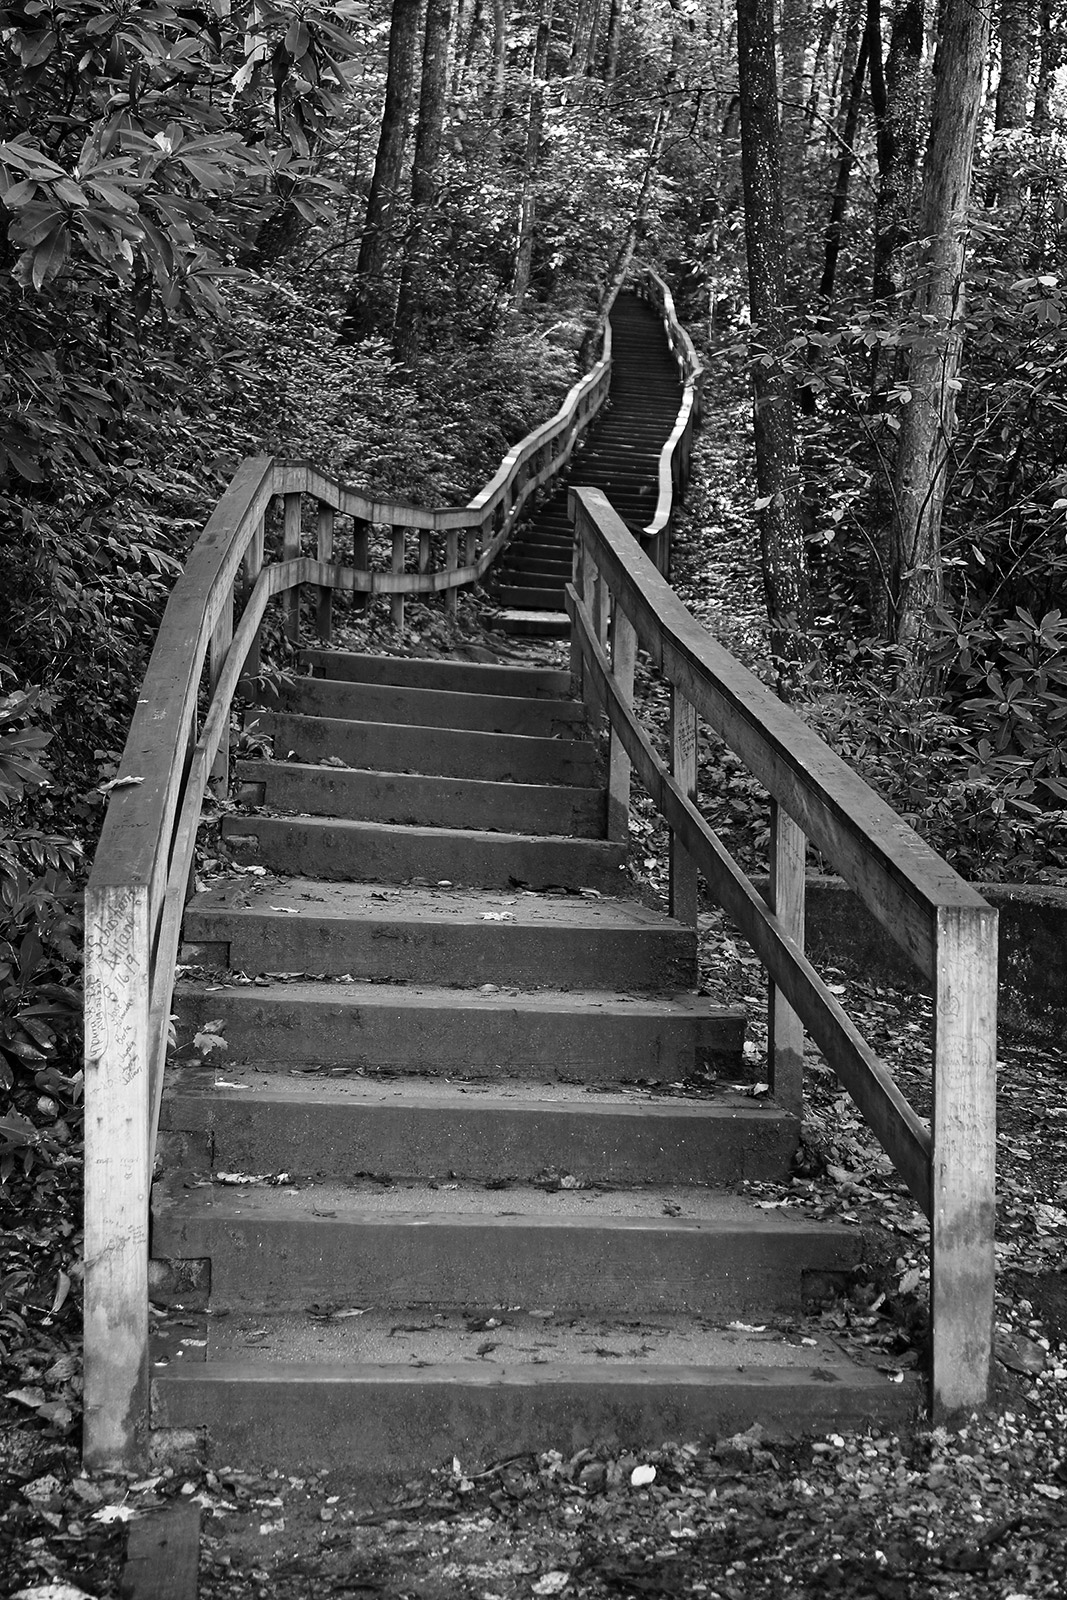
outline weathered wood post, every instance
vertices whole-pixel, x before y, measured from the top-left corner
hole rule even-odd
[[[317,560],[326,563],[333,561],[334,541],[334,509],[325,502],[319,502],[317,532]],[[319,588],[316,612],[316,628],[319,639],[324,644],[328,644],[332,636],[333,587],[324,585]]]
[[[355,570],[369,574],[371,558],[371,524],[366,518],[353,516],[353,566]],[[372,602],[369,589],[354,595],[354,609],[359,610],[367,610]]]
[[[695,800],[697,793],[698,759],[698,727],[695,707],[673,683],[670,694],[670,732],[672,777],[688,799]],[[672,829],[669,844],[669,909],[672,916],[695,927],[698,919],[699,885],[696,863]]]
[[[459,529],[450,527],[446,532],[446,570],[451,573],[455,571],[459,564],[458,550],[459,546]],[[456,586],[452,586],[445,590],[445,605],[446,613],[450,616],[455,616],[457,612],[458,598]]]
[[[148,1215],[150,1179],[149,1060],[150,953],[148,891],[146,886],[89,886],[85,903],[85,1042],[84,1075],[86,1202],[84,1223],[85,1463],[92,1471],[139,1467],[146,1458],[148,1421]]]
[[[284,494],[283,560],[295,560],[300,556],[302,496],[298,491]],[[300,614],[300,586],[295,586],[285,592],[282,598],[285,634],[293,644],[299,644]]]
[[[788,935],[803,951],[805,939],[805,869],[806,839],[803,831],[776,801],[772,801],[767,902]],[[800,1019],[774,985],[770,985],[768,995],[768,1059],[771,1093],[782,1109],[800,1118],[803,1110],[803,1070],[804,1030]]]
[[[242,611],[250,599],[262,569],[264,556],[264,519],[259,517],[242,559],[240,590],[240,600]],[[241,680],[244,685],[259,675],[261,663],[260,636],[258,630],[255,639],[249,650],[242,671]]]
[[[631,763],[616,730],[612,727],[609,751],[607,813],[607,835],[609,839],[626,842],[629,836],[629,819]],[[636,658],[636,631],[616,599],[613,611],[611,643],[613,675],[627,707],[632,709]]]
[[[395,524],[392,529],[391,569],[393,574],[403,575],[405,563],[406,528],[400,524]],[[402,593],[395,593],[390,598],[390,608],[391,622],[395,628],[402,630],[404,625],[404,597]]]
[[[212,697],[215,691],[232,642],[233,633],[235,584],[228,600],[223,605],[210,639],[208,667],[209,682]],[[220,798],[226,798],[228,791],[230,736],[228,719],[212,768],[211,779],[216,785],[216,791]]]
[[[935,1420],[951,1420],[982,1406],[988,1400],[991,1375],[995,1266],[994,1238],[995,1216],[997,936],[997,911],[985,906],[938,908],[936,929],[935,1018],[931,1244],[932,1408]]]

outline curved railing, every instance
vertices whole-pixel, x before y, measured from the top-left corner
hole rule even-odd
[[[586,697],[610,722],[608,813],[611,836],[625,838],[632,768],[671,829],[670,910],[684,920],[697,921],[698,874],[764,963],[770,982],[769,1048],[772,1092],[778,1103],[799,1117],[802,1111],[804,1031],[817,1043],[931,1222],[932,1399],[936,1415],[953,1416],[980,1406],[988,1397],[993,1320],[997,913],[937,855],[791,710],[709,636],[662,577],[600,491],[576,488],[570,498],[576,533],[576,581],[567,591],[574,668],[581,673]],[[935,1020],[931,1124],[923,1122],[804,953],[805,851],[809,838],[933,984]],[[772,798],[769,892],[762,899],[696,807],[699,723],[704,722],[738,754]],[[669,683],[671,700],[670,766],[661,761],[633,709],[634,664],[638,646]]]
[[[648,265],[634,268],[634,288],[659,314],[672,353],[678,366],[683,392],[675,423],[661,450],[657,470],[658,486],[656,507],[652,519],[641,531],[645,550],[663,574],[670,573],[670,533],[674,515],[689,479],[693,433],[700,423],[706,373],[690,336],[678,319],[671,291],[662,278]]]
[[[85,1461],[96,1468],[143,1461],[148,1427],[148,1203],[178,948],[204,791],[213,773],[225,789],[231,704],[241,677],[258,673],[258,634],[270,601],[282,597],[289,637],[298,637],[301,585],[317,587],[317,633],[329,640],[335,589],[389,596],[395,622],[402,623],[405,596],[442,592],[454,607],[457,589],[480,578],[509,537],[530,496],[565,467],[577,439],[607,398],[612,363],[608,326],[600,361],[570,391],[556,415],[513,448],[489,483],[467,506],[430,509],[375,498],[341,485],[305,463],[256,458],[243,463],[216,506],[170,597],[132,723],[87,887],[85,921]],[[280,559],[264,562],[264,520],[276,496],[283,505]],[[347,533],[336,518],[350,518],[351,562],[339,559]]]

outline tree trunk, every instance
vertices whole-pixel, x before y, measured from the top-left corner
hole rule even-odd
[[[906,686],[917,690],[926,680],[928,629],[932,609],[941,603],[943,591],[940,531],[954,427],[963,331],[966,230],[977,126],[981,107],[989,33],[989,13],[969,0],[942,0],[940,36],[935,64],[932,121],[925,161],[919,234],[926,242],[912,307],[913,337],[908,369],[909,399],[903,407],[894,472],[894,520],[891,579],[895,609],[895,639],[907,651]]]
[[[994,127],[997,132],[1020,129],[1026,126],[1032,41],[1032,0],[1000,0],[998,16],[999,50],[1000,60],[995,107]],[[994,150],[991,175],[986,194],[986,204],[991,207],[1001,203],[1009,203],[1019,198],[1019,184],[1014,175],[1015,159],[1011,150]]]
[[[499,157],[500,141],[500,126],[505,98],[506,64],[508,32],[508,0],[493,0],[492,70],[489,99],[490,148],[494,158]]]
[[[517,315],[522,311],[530,276],[536,218],[536,183],[544,118],[545,82],[555,0],[541,0],[534,52],[531,64],[531,81],[529,113],[524,161],[515,264],[510,301],[511,312]]]
[[[819,293],[827,301],[833,297],[837,265],[842,242],[852,168],[855,161],[855,141],[859,124],[863,85],[867,69],[868,33],[865,29],[845,95],[844,112],[835,186],[824,242],[824,264]]]
[[[446,105],[448,46],[452,0],[428,0],[426,16],[419,109],[411,183],[412,212],[405,245],[393,346],[398,359],[409,362],[416,360],[421,342],[423,318],[420,292],[425,264],[426,229],[435,195],[436,177],[442,140]]]
[[[812,137],[821,94],[821,82],[831,41],[838,15],[838,7],[833,4],[825,4],[821,17],[804,118],[804,131],[806,140]]]
[[[403,169],[404,154],[413,95],[420,0],[392,0],[386,88],[379,140],[354,281],[347,301],[341,337],[350,343],[375,332],[387,331],[391,318],[392,300],[386,270]]]
[[[786,233],[788,242],[799,241],[805,230],[804,192],[806,171],[805,154],[806,139],[805,122],[806,99],[805,90],[805,70],[812,18],[811,0],[781,0],[781,54],[782,60],[781,129],[781,154]]]
[[[874,298],[888,302],[901,290],[901,252],[909,234],[918,162],[918,115],[921,92],[921,71],[924,36],[923,0],[898,0],[891,22],[889,48],[884,73],[874,63],[872,34],[870,73],[872,105],[877,125],[876,147],[880,186],[876,204],[872,283]],[[877,0],[870,1],[877,14]],[[876,38],[880,50],[880,29]]]
[[[1039,38],[1039,57],[1033,117],[1033,132],[1039,136],[1049,134],[1052,125],[1051,110],[1051,95],[1056,75],[1063,61],[1063,36],[1055,15],[1055,0],[1038,0]]]
[[[610,8],[607,28],[603,72],[603,81],[606,87],[610,89],[614,82],[617,70],[625,0],[610,0]]]
[[[804,549],[799,513],[794,415],[790,382],[784,360],[787,329],[784,311],[785,261],[785,227],[781,189],[777,83],[772,0],[737,0],[739,77],[746,246],[752,323],[751,356],[756,461],[763,578],[771,632],[771,645],[783,681],[807,653],[808,601]]]

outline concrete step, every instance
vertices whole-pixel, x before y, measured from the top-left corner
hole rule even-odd
[[[377,1074],[415,1073],[470,1080],[528,1080],[608,1085],[636,1081],[669,1085],[699,1074],[737,1072],[746,1021],[739,1009],[719,1007],[696,995],[647,996],[606,991],[526,991],[515,987],[447,988],[421,983],[402,985],[361,982],[271,982],[267,986],[183,983],[174,990],[180,1040],[188,1040],[209,1021],[219,1021],[227,1046],[224,1077],[244,1064]]]
[[[273,739],[275,758],[309,764],[334,759],[365,770],[550,785],[592,786],[597,776],[598,758],[594,746],[587,740],[558,739],[402,725],[389,725],[264,711],[250,713],[246,726]]]
[[[504,1311],[488,1318],[366,1312],[361,1317],[291,1317],[257,1314],[160,1322],[153,1347],[152,1402],[155,1426],[201,1433],[212,1463],[270,1462],[285,1471],[337,1470],[373,1494],[458,1457],[469,1474],[524,1451],[576,1450],[611,1442],[614,1454],[656,1449],[667,1439],[725,1439],[760,1423],[773,1439],[853,1427],[893,1431],[916,1417],[922,1400],[913,1376],[897,1384],[818,1333],[803,1347],[796,1332],[770,1327],[760,1333],[667,1319],[569,1319]]]
[[[265,701],[265,708],[318,718],[355,720],[364,723],[473,730],[547,739],[583,737],[587,713],[583,704],[572,699],[528,698],[499,694],[469,694],[429,688],[360,683],[322,677],[302,677],[280,686],[276,702]]]
[[[425,827],[323,817],[225,817],[222,833],[236,861],[266,866],[269,870],[319,879],[403,883],[412,879],[489,887],[592,889],[611,895],[625,893],[626,844],[603,840],[575,839],[430,826]]]
[[[269,761],[238,761],[237,766],[241,802],[308,814],[422,826],[496,828],[509,832],[602,838],[605,827],[605,803],[603,789],[564,785],[500,782],[409,773],[377,772]]]
[[[652,1098],[644,1091],[606,1093],[581,1086],[522,1082],[481,1086],[406,1078],[383,1081],[244,1069],[233,1073],[227,1065],[226,1087],[216,1087],[214,1071],[188,1068],[168,1075],[160,1129],[201,1138],[187,1148],[200,1153],[201,1170],[245,1174],[288,1172],[295,1179],[350,1183],[366,1172],[391,1178],[503,1184],[530,1183],[549,1172],[569,1174],[585,1184],[735,1185],[747,1180],[776,1181],[787,1176],[797,1141],[796,1120],[748,1095],[722,1090],[714,1099]]]
[[[560,670],[460,661],[436,657],[416,658],[382,656],[328,649],[309,649],[301,652],[301,661],[314,675],[353,682],[401,685],[412,688],[435,689],[465,694],[498,694],[510,697],[567,698],[570,694],[569,673]]]
[[[490,1305],[549,1308],[589,1315],[682,1313],[719,1320],[759,1320],[802,1313],[809,1293],[824,1297],[828,1284],[850,1272],[862,1259],[863,1241],[859,1228],[803,1221],[781,1210],[759,1210],[752,1201],[721,1191],[679,1186],[610,1191],[513,1186],[503,1191],[474,1185],[404,1182],[291,1186],[200,1184],[188,1189],[176,1175],[153,1186],[152,1255],[157,1262],[210,1261],[210,1303],[214,1312],[268,1307],[273,1311],[304,1311],[309,1305],[426,1306],[441,1310]]]
[[[397,981],[476,986],[488,982],[528,987],[610,989],[668,993],[696,986],[696,940],[692,929],[632,901],[575,899],[533,895],[327,883],[298,878],[279,883],[240,880],[226,880],[190,901],[185,916],[183,961],[257,974],[272,972],[340,974]]]

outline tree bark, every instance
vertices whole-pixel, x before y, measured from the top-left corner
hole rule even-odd
[[[611,0],[607,27],[603,71],[603,81],[606,88],[610,89],[614,82],[617,71],[625,0]]]
[[[555,0],[541,0],[531,71],[530,100],[516,246],[515,264],[509,308],[514,315],[521,313],[529,284],[536,219],[536,185],[544,116],[545,82]]]
[[[1032,0],[1000,0],[998,15],[999,53],[1000,60],[993,126],[997,132],[1020,129],[1026,126],[1032,44]],[[986,191],[986,203],[989,207],[1018,200],[1020,186],[1013,172],[1015,162],[1011,150],[994,150],[991,178]]]
[[[844,112],[835,186],[824,242],[824,263],[819,293],[827,301],[833,297],[837,267],[843,236],[852,168],[855,161],[855,142],[859,125],[864,80],[867,68],[868,34],[865,28],[845,94]]]
[[[386,87],[380,134],[355,276],[344,314],[342,338],[351,342],[373,333],[387,330],[391,320],[392,301],[387,274],[391,237],[403,171],[404,154],[414,89],[414,79],[420,0],[392,0]]]
[[[818,111],[821,91],[821,82],[838,14],[838,7],[831,3],[825,5],[821,17],[804,118],[805,139],[810,139],[814,131],[816,116]]]
[[[781,56],[782,60],[781,129],[781,152],[786,234],[789,242],[800,240],[805,228],[804,192],[806,171],[805,153],[806,139],[805,116],[806,107],[805,80],[806,56],[811,33],[812,11],[811,0],[781,0]]]
[[[398,359],[411,362],[418,356],[423,328],[420,290],[425,264],[424,258],[427,226],[435,197],[436,179],[445,119],[449,36],[452,0],[427,0],[418,125],[416,133],[411,184],[412,212],[405,243],[393,343]]]
[[[803,541],[799,512],[794,414],[790,382],[784,359],[787,332],[784,308],[785,266],[785,225],[782,201],[773,0],[737,0],[738,47],[745,227],[752,326],[751,357],[756,463],[763,578],[771,632],[771,646],[783,683],[807,653],[808,595]]]
[[[891,23],[888,53],[883,77],[880,60],[876,67],[874,49],[881,48],[880,28],[875,26],[869,35],[871,98],[877,129],[876,147],[880,185],[876,205],[872,281],[874,298],[887,302],[900,291],[902,279],[901,252],[908,238],[918,165],[918,116],[921,91],[921,71],[924,36],[923,0],[897,0]],[[869,0],[869,18],[878,16],[878,0]]]
[[[928,631],[931,612],[942,600],[941,524],[956,412],[956,394],[963,343],[964,283],[967,213],[989,38],[989,13],[969,0],[942,0],[940,37],[935,61],[932,121],[924,168],[919,234],[926,242],[912,305],[912,340],[908,368],[909,398],[903,407],[894,470],[894,518],[891,581],[895,610],[894,638],[906,651],[905,685],[916,690],[926,683]]]
[[[1063,62],[1064,50],[1063,36],[1055,14],[1055,0],[1038,0],[1039,42],[1038,70],[1035,88],[1035,99],[1033,117],[1033,132],[1039,136],[1048,134],[1052,127],[1051,108],[1051,94],[1056,74]]]

